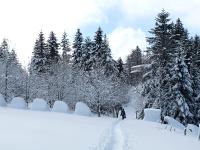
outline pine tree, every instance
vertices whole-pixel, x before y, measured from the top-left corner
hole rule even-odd
[[[168,101],[171,101],[171,107],[168,115],[172,116],[179,121],[184,124],[190,123],[194,123],[192,120],[193,114],[191,113],[194,108],[192,107],[194,100],[192,96],[193,96],[192,82],[190,74],[184,60],[184,52],[180,43],[180,40],[176,40],[177,44],[174,55],[174,64],[175,64],[172,70],[173,75],[170,80],[169,80],[172,85],[172,87],[169,92],[170,92],[171,96],[168,97]],[[170,106],[165,106],[168,107]]]
[[[117,70],[116,63],[113,59],[111,54],[111,50],[109,46],[108,40],[106,35],[104,35],[104,36],[101,48],[99,52],[100,52],[99,55],[100,53],[99,57],[100,55],[99,60],[100,66],[103,66],[104,67],[104,71],[105,75],[109,76],[114,75],[115,77],[118,71]]]
[[[119,76],[123,71],[124,73],[124,69],[123,65],[124,65],[122,60],[121,57],[117,60],[117,67]]]
[[[77,30],[73,44],[73,47],[74,51],[72,55],[73,61],[73,66],[76,67],[81,67],[82,57],[82,53],[83,39],[82,32],[81,34],[80,29],[77,29]]]
[[[89,37],[87,37],[84,42],[83,45],[82,60],[81,64],[82,64],[81,66],[83,70],[88,71],[92,70],[93,64],[92,56],[92,52],[94,48],[94,44]]]
[[[129,84],[133,85],[137,84],[141,81],[142,75],[141,73],[137,74],[132,74],[131,71],[132,73],[132,69],[130,69],[134,66],[141,65],[142,63],[142,53],[140,48],[138,47],[140,46],[136,46],[136,47],[137,48],[132,50],[130,55],[128,55],[126,62],[126,69],[128,76],[128,80]]]
[[[168,114],[169,109],[166,110],[165,108],[168,103],[167,99],[171,86],[172,85],[168,82],[171,76],[170,72],[170,68],[173,66],[173,62],[171,56],[173,52],[174,45],[172,41],[172,29],[173,25],[174,24],[170,23],[169,14],[163,10],[161,13],[159,13],[156,19],[155,27],[149,31],[152,35],[152,37],[147,37],[147,42],[149,42],[150,46],[149,48],[148,48],[151,53],[151,62],[149,70],[144,76],[146,81],[144,86],[143,95],[144,95],[148,98],[145,107],[152,107],[161,108],[162,110],[162,114],[164,115]]]
[[[60,58],[58,50],[59,46],[59,42],[58,44],[57,39],[55,34],[52,30],[52,32],[50,32],[50,35],[48,40],[47,41],[48,58],[48,62],[51,66],[51,64],[56,64]]]
[[[62,59],[68,62],[69,62],[71,56],[70,56],[69,52],[71,52],[71,50],[69,40],[67,37],[66,31],[65,33],[64,31],[62,38],[60,46],[61,46],[62,54]]]
[[[44,35],[42,31],[39,34],[39,36],[35,43],[33,54],[31,62],[31,66],[30,68],[32,73],[32,71],[36,71],[36,73],[45,73],[47,70],[47,66],[46,68],[47,62],[47,56],[48,58],[47,47],[45,41]]]

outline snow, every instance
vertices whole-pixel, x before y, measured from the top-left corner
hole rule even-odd
[[[187,134],[190,134],[196,136],[198,135],[199,126],[198,128],[197,126],[192,124],[188,124],[186,130],[187,128]]]
[[[88,116],[77,115],[66,113],[60,113],[44,111],[35,111],[20,109],[15,109],[2,107],[0,110],[1,125],[0,123],[0,149],[5,150],[56,150],[54,149],[63,150],[69,149],[72,150],[81,150],[79,149],[88,150],[180,150],[200,150],[200,141],[198,141],[196,136],[188,134],[185,137],[183,130],[170,130],[169,125],[148,121],[134,119],[135,117],[131,111],[132,106],[130,105],[126,107],[127,119],[123,120],[115,118]],[[85,112],[87,105],[78,102],[76,108],[78,108]],[[170,117],[164,117],[169,123],[171,125],[177,126]],[[156,119],[158,116],[158,110],[149,110],[150,114],[156,114]],[[188,128],[194,128],[194,125],[189,125]],[[38,103],[41,100],[34,100]],[[151,116],[150,119],[155,118]]]
[[[0,149],[3,150],[64,150],[68,149],[71,150],[94,150],[93,148],[100,144],[100,140],[105,134],[115,121],[115,119],[108,118],[104,117],[99,118],[95,117],[88,117],[70,114],[64,113],[59,113],[43,111],[36,111],[16,109],[6,108],[1,108],[0,111],[1,124],[0,125],[0,142],[1,140]]]
[[[164,118],[164,122],[165,120],[168,124],[169,125],[173,127],[174,128],[180,129],[183,130],[185,129],[185,126],[180,123],[176,120],[171,117],[167,116],[165,116]]]
[[[124,146],[124,150],[199,150],[200,148],[200,142],[196,140],[196,137],[190,136],[184,136],[183,132],[179,132],[176,130],[171,131],[167,128],[168,129],[165,129],[166,125],[162,125],[159,123],[149,122],[141,120],[135,120],[127,119],[122,121],[121,125],[121,129],[123,134]]]
[[[90,116],[91,114],[91,112],[89,108],[86,104],[81,102],[77,102],[75,108],[75,112],[74,113],[78,115]]]
[[[0,106],[4,107],[5,105],[6,107],[6,103],[4,98],[2,94],[0,94]]]
[[[53,112],[64,112],[65,113],[69,111],[68,105],[64,102],[62,101],[55,101],[55,102],[52,109]]]
[[[144,109],[144,119],[145,121],[160,122],[161,114],[161,110],[160,109],[146,108],[148,109]]]
[[[49,109],[47,102],[43,99],[37,98],[35,99],[34,99],[30,107],[31,110],[48,111]]]
[[[26,109],[27,108],[26,103],[24,99],[20,97],[14,97],[10,103],[9,105],[8,103],[8,107],[20,109]]]

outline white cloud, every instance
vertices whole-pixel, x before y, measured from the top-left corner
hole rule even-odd
[[[170,17],[176,18],[180,17],[183,22],[187,28],[191,29],[193,28],[200,29],[200,19],[197,14],[200,14],[200,0],[120,0],[121,4],[121,9],[123,16],[126,20],[130,20],[135,21],[139,19],[144,20],[145,18],[149,18],[149,17],[153,19],[162,9],[164,9],[169,12],[170,12],[171,16]]]
[[[137,44],[142,50],[146,49],[147,44],[145,38],[145,34],[142,30],[138,29],[128,28],[118,27],[120,28],[117,28],[108,36],[109,40],[110,47],[111,47],[114,58],[117,59],[120,57],[122,57],[122,59],[125,59],[128,54],[130,54],[131,50],[135,48],[136,48]]]
[[[140,21],[144,22],[145,19],[150,18],[154,19],[158,12],[163,8],[170,12],[172,17],[180,17],[187,28],[199,30],[200,28],[200,19],[197,14],[200,14],[200,0],[129,0],[0,0],[1,7],[0,12],[1,23],[0,24],[0,40],[5,37],[8,38],[16,49],[21,62],[27,64],[30,59],[35,39],[42,28],[47,38],[50,31],[53,30],[59,38],[64,30],[68,33],[70,37],[73,37],[76,29],[87,26],[89,24],[97,24],[101,25],[104,23],[113,22],[112,18],[107,18],[111,13],[115,13],[120,16],[115,20],[116,26],[121,25],[125,27],[127,26],[126,22],[134,24],[135,21]],[[123,53],[116,49],[122,49],[122,47],[126,47],[129,52],[129,48],[133,48],[137,45],[144,45],[144,34],[140,29],[126,28],[117,28],[110,34],[112,47],[121,55],[115,53],[116,57],[123,55]],[[118,34],[120,34],[121,43],[118,44],[119,48],[115,45],[114,46],[112,41],[119,40],[113,36]],[[145,27],[145,24],[141,25]]]
[[[16,50],[19,58],[21,62],[27,64],[30,59],[33,48],[34,42],[38,35],[38,34],[42,29],[45,34],[47,38],[49,33],[52,29],[57,35],[60,38],[64,30],[65,30],[71,38],[77,29],[92,23],[100,24],[108,19],[103,9],[106,0],[103,0],[104,2],[97,0],[5,0],[0,0],[1,7],[0,12],[1,23],[0,24],[0,40],[4,38],[8,38],[12,43]],[[108,0],[109,7],[112,6],[112,0]]]

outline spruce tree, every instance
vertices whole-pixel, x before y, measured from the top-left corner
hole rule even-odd
[[[137,74],[135,74],[135,75],[131,73],[132,69],[130,69],[134,66],[141,65],[142,63],[142,53],[140,48],[138,47],[140,46],[136,46],[136,47],[137,48],[132,50],[130,55],[128,55],[126,62],[126,69],[128,76],[128,80],[129,84],[134,85],[138,83],[139,80],[140,82],[142,77],[141,73]]]
[[[151,65],[150,63],[149,71],[145,74],[144,79],[146,81],[144,85],[143,95],[147,96],[147,101],[145,105],[145,107],[153,107],[160,108],[162,109],[162,113],[163,115],[167,115],[169,110],[171,109],[165,109],[168,104],[167,98],[168,99],[169,92],[168,92],[171,87],[169,80],[172,75],[170,73],[170,68],[172,68],[173,64],[172,58],[171,56],[173,52],[174,45],[172,41],[172,29],[173,25],[174,24],[170,23],[169,14],[163,10],[162,11],[162,12],[158,14],[154,28],[150,30],[150,34],[152,34],[152,37],[148,37],[147,40],[150,46],[148,49],[151,53]]]
[[[69,40],[67,37],[66,31],[65,33],[64,31],[62,38],[60,46],[61,46],[62,54],[62,59],[68,62],[69,62],[71,56],[70,56],[69,52],[71,52],[71,50]]]
[[[82,53],[83,39],[82,32],[81,34],[80,29],[77,29],[77,30],[73,44],[73,48],[74,50],[72,55],[73,61],[73,66],[76,67],[81,67],[82,57]]]
[[[36,73],[45,73],[47,70],[47,56],[48,58],[47,47],[45,41],[44,35],[42,31],[39,34],[39,36],[35,43],[34,50],[33,49],[33,54],[31,62],[31,68],[30,66],[31,72],[33,71],[36,71]]]
[[[82,60],[81,64],[82,64],[81,66],[83,70],[88,71],[92,70],[93,64],[92,56],[92,52],[94,48],[94,44],[90,38],[88,37],[87,37],[84,42],[83,45]]]
[[[59,46],[59,42],[58,44],[57,39],[55,34],[52,30],[52,32],[50,32],[50,35],[47,41],[48,58],[48,62],[51,66],[51,64],[56,64],[60,58],[58,50]]]

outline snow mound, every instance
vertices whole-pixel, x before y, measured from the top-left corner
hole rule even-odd
[[[74,113],[78,115],[90,116],[91,114],[91,112],[89,108],[85,103],[80,102],[76,103],[75,110],[75,112]]]
[[[47,102],[43,99],[38,98],[34,99],[31,105],[30,109],[33,110],[45,111],[49,110],[49,108]]]
[[[198,132],[199,128],[195,125],[191,124],[188,124],[186,130],[187,128],[187,133],[190,133],[194,135],[198,135]]]
[[[64,112],[64,113],[68,112],[69,109],[67,104],[65,102],[61,101],[55,101],[55,102],[52,109],[53,112]]]
[[[144,120],[149,121],[156,122],[160,122],[161,114],[161,110],[160,109],[146,108],[148,109],[144,109]]]
[[[177,128],[183,130],[185,129],[185,126],[173,118],[168,116],[165,116],[164,119],[165,122],[168,122],[166,123],[172,126],[172,127]]]
[[[11,102],[8,106],[8,107],[22,109],[26,109],[27,107],[26,108],[26,103],[24,99],[20,97],[14,97]]]
[[[0,106],[4,106],[2,107],[6,106],[6,103],[4,98],[2,94],[0,94]]]

